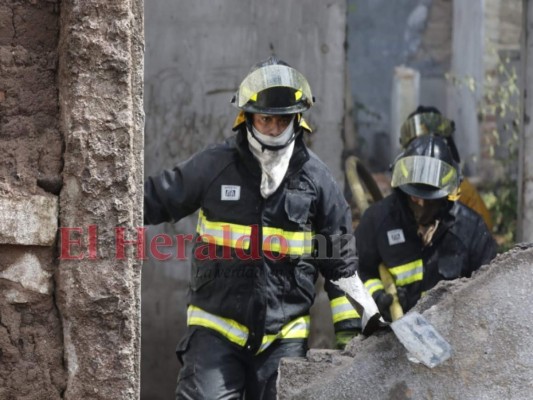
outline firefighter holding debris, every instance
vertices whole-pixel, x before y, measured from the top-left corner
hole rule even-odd
[[[369,207],[363,215],[355,233],[359,260],[359,274],[365,285],[374,298],[385,319],[391,320],[389,310],[394,297],[386,291],[379,271],[380,265],[384,265],[394,280],[399,301],[404,312],[412,308],[424,293],[433,287],[440,281],[469,276],[482,265],[490,262],[496,253],[496,244],[481,216],[460,202],[450,200],[448,195],[455,193],[460,183],[459,167],[445,139],[441,136],[427,134],[413,138],[394,163],[391,184],[393,191],[391,195]]]
[[[337,330],[345,332],[355,329],[355,306],[362,317],[362,331],[367,334],[381,325],[377,306],[357,275],[357,259],[351,233],[351,220],[349,207],[328,169],[304,144],[304,137],[310,130],[302,115],[314,102],[308,82],[301,73],[273,56],[255,66],[242,82],[232,102],[241,110],[234,125],[235,136],[196,154],[173,169],[148,179],[145,185],[145,224],[154,224],[178,220],[200,210],[193,252],[188,311],[188,332],[178,346],[177,353],[182,364],[176,392],[176,399],[241,399],[244,392],[246,399],[275,399],[277,371],[280,357],[305,356],[310,323],[309,310],[314,300],[314,284],[319,272],[327,279]],[[338,283],[344,292],[333,290]]]
[[[400,136],[400,143],[403,149],[415,138],[423,135],[432,134],[437,135],[442,137],[449,148],[454,160],[457,165],[460,165],[460,156],[454,140],[455,126],[454,121],[445,118],[437,108],[430,106],[419,106],[407,119],[401,127]],[[460,184],[455,192],[450,195],[450,200],[459,201],[472,209],[481,215],[490,231],[492,230],[493,226],[491,215],[479,193],[473,185],[467,178],[463,177]]]

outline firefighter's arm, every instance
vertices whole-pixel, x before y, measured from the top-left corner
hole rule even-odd
[[[326,281],[324,287],[330,301],[332,316],[334,327],[337,349],[343,349],[352,338],[358,335],[361,331],[361,320],[359,315],[344,292],[339,289],[330,281]]]
[[[320,198],[317,216],[316,233],[319,237],[323,247],[319,249],[315,259],[324,278],[347,295],[350,303],[361,317],[361,328],[364,334],[368,334],[379,327],[378,321],[380,317],[376,304],[363,285],[357,274],[357,259],[355,245],[355,239],[352,232],[351,223],[351,211],[338,186],[327,182],[335,182],[331,179],[325,182],[320,188]]]
[[[206,150],[192,156],[172,169],[165,170],[156,176],[150,177],[144,183],[144,224],[158,224],[164,222],[175,222],[199,209],[204,187],[209,179],[209,174],[215,164],[211,165],[214,160],[211,150]]]
[[[393,296],[387,293],[379,269],[383,261],[380,254],[377,239],[377,216],[375,215],[378,210],[374,207],[370,207],[363,215],[359,224],[355,232],[357,253],[359,257],[359,262],[358,269],[359,275],[365,287],[373,298],[380,312],[387,321],[391,321],[390,311],[390,307],[393,301]]]
[[[469,262],[470,270],[468,275],[482,266],[489,263],[496,256],[497,250],[497,245],[493,237],[486,226],[486,225],[480,218],[472,236],[472,242],[470,245],[470,251]]]
[[[387,325],[381,316],[378,308],[372,297],[366,289],[360,279],[357,273],[352,276],[332,281],[339,289],[346,293],[348,299],[359,315],[361,315],[361,326],[363,334],[367,335],[382,327]]]

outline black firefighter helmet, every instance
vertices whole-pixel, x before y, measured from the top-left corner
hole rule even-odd
[[[460,184],[460,177],[459,168],[444,137],[428,134],[413,139],[407,146],[404,152],[399,156],[394,165],[391,184],[392,188],[398,188],[407,194],[424,199],[430,200],[443,198],[454,192]]]

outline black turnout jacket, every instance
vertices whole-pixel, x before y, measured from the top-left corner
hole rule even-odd
[[[176,221],[200,209],[199,220],[192,257],[192,268],[190,286],[190,305],[224,320],[212,322],[248,329],[249,333],[243,346],[255,352],[260,348],[263,336],[276,334],[291,321],[308,314],[314,298],[314,284],[320,271],[327,280],[355,275],[357,267],[354,242],[346,239],[352,233],[349,207],[328,169],[305,145],[300,134],[297,139],[287,173],[279,188],[265,200],[260,193],[261,168],[249,149],[244,124],[235,136],[196,154],[172,169],[150,178],[145,183],[145,225]],[[340,295],[328,285],[332,298]],[[345,318],[344,323],[352,324]]]
[[[417,233],[417,224],[407,202],[407,196],[397,189],[391,195],[369,207],[363,215],[355,233],[359,260],[359,271],[361,279],[371,294],[375,295],[383,288],[378,269],[381,262],[390,270],[398,288],[404,289],[405,298],[404,311],[408,310],[414,306],[424,292],[432,288],[441,280],[450,280],[462,277],[468,277],[482,265],[489,263],[496,256],[496,244],[481,217],[471,209],[459,202],[448,202],[448,206],[439,214],[440,223],[429,244],[425,246]]]

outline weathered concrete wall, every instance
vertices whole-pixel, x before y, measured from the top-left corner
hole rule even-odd
[[[2,142],[2,151],[0,155],[0,194],[7,194],[17,192],[27,194],[44,193],[37,185],[38,178],[56,178],[61,169],[62,141],[58,125],[57,83],[56,79],[57,65],[57,45],[59,26],[57,1],[37,2],[29,2],[13,0],[2,0],[0,4],[0,135]]]
[[[64,183],[60,196],[60,223],[62,227],[80,227],[86,236],[89,225],[96,225],[98,230],[96,260],[88,259],[88,242],[85,235],[79,246],[73,245],[72,253],[84,252],[85,257],[79,260],[62,259],[58,267],[56,295],[62,319],[67,383],[63,399],[137,399],[139,394],[140,316],[140,260],[135,258],[132,246],[127,246],[126,257],[121,260],[114,254],[117,243],[115,227],[125,227],[127,241],[135,238],[135,227],[142,225],[143,127],[142,92],[143,72],[143,0],[123,0],[110,2],[105,0],[69,0],[61,3],[60,67],[59,71],[61,123],[65,144],[63,177]]]
[[[520,137],[519,156],[519,193],[518,200],[519,204],[518,211],[518,240],[533,240],[533,99],[531,95],[533,92],[533,2],[524,0],[523,5],[524,18],[523,23],[524,34],[522,44],[523,57],[522,62],[524,74],[522,82],[523,86],[520,94],[522,99],[523,113],[521,121],[522,125],[522,129]]]
[[[55,302],[54,292],[55,252],[54,247],[58,221],[58,195],[62,160],[62,139],[59,128],[58,89],[57,76],[59,21],[59,6],[57,1],[37,2],[2,0],[0,4],[0,316],[0,398],[8,400],[60,399],[66,385],[66,376],[63,364],[63,347],[60,317]]]
[[[392,333],[351,341],[345,353],[331,351],[311,354],[311,363],[300,359],[287,359],[282,361],[278,395],[280,399],[412,399],[455,400],[506,399],[519,400],[531,398],[531,370],[533,366],[533,337],[530,333],[530,327],[533,322],[533,309],[529,306],[533,300],[533,293],[530,289],[530,273],[533,263],[533,250],[530,245],[515,249],[496,258],[490,266],[484,268],[472,278],[442,283],[428,293],[424,300],[415,308],[424,315],[450,343],[453,349],[453,356],[441,365],[431,369],[419,364],[414,364],[407,360],[405,350]]]
[[[303,73],[308,79],[317,101],[316,106],[305,114],[315,131],[311,138],[311,146],[328,165],[338,180],[342,182],[341,165],[344,94],[345,26],[346,8],[344,0],[337,0],[326,3],[316,0],[302,4],[294,0],[282,3],[270,0],[236,1],[204,1],[195,2],[175,1],[159,1],[145,2],[146,40],[145,102],[146,122],[145,170],[147,176],[185,159],[194,152],[231,134],[231,126],[237,112],[230,104],[230,99],[252,64],[267,57],[273,52]],[[185,292],[189,276],[188,263],[171,260],[164,262],[147,261],[143,266],[142,349],[142,397],[151,400],[171,398],[174,390],[178,365],[174,350],[185,324]],[[196,220],[193,216],[175,226],[165,225],[150,228],[149,236],[164,232],[171,234],[194,232]]]
[[[451,35],[451,5],[449,0],[412,0],[397,2],[382,0],[369,1],[357,0],[349,0],[347,21],[348,25],[348,66],[350,70],[350,82],[354,105],[354,117],[359,138],[358,156],[374,171],[385,171],[395,155],[390,145],[391,107],[390,99],[393,86],[394,68],[401,64],[420,71],[420,103],[428,105],[435,105],[446,113],[446,98],[444,73],[448,71],[450,63]]]

